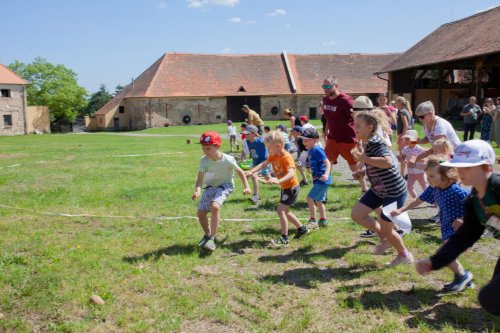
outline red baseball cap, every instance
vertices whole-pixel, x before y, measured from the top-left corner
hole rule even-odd
[[[200,138],[200,144],[205,145],[211,145],[220,146],[221,144],[221,139],[218,133],[214,131],[207,131],[202,134]]]
[[[309,118],[307,116],[303,115],[299,117],[299,120],[305,122],[309,121]]]

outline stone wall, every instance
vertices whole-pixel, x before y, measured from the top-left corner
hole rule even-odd
[[[0,97],[0,135],[13,135],[24,134],[26,133],[25,124],[26,100],[25,87],[22,85],[18,85],[0,84],[0,89],[7,89],[10,93],[10,97]],[[4,121],[5,117],[3,116],[10,116],[12,120],[12,125],[6,125]]]

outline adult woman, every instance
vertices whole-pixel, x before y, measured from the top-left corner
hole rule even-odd
[[[454,149],[461,143],[452,125],[446,120],[436,115],[434,106],[431,101],[426,101],[418,105],[415,112],[419,120],[423,123],[425,136],[423,139],[418,139],[417,143],[421,144],[432,143],[436,140],[442,138],[448,139],[452,145]],[[430,149],[418,156],[417,161],[422,159],[432,154],[433,152],[431,147]]]
[[[298,118],[294,116],[294,113],[290,108],[286,108],[284,111],[284,118],[290,120],[290,126],[288,127],[292,128],[295,126],[301,126],[301,124]]]
[[[496,110],[493,111],[492,116],[492,123],[490,137],[491,142],[495,142],[498,148],[499,146],[500,148],[500,98],[499,96],[496,100],[497,103]]]
[[[398,108],[397,117],[397,123],[398,149],[400,150],[402,149],[403,141],[402,137],[407,134],[407,130],[412,129],[412,112],[410,103],[407,99],[402,96],[397,96],[395,103],[397,110]]]
[[[490,135],[492,124],[492,115],[496,108],[491,98],[486,98],[483,107],[483,114],[481,124],[481,140],[488,141],[489,143],[490,139]]]

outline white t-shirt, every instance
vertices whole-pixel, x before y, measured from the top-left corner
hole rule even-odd
[[[211,186],[215,187],[220,186],[223,184],[230,183],[234,186],[233,177],[234,171],[238,169],[237,163],[234,157],[223,153],[221,159],[216,161],[204,156],[200,159],[199,167],[199,171],[205,173],[204,182],[206,186]]]
[[[304,123],[306,124],[302,125],[302,130],[304,130],[308,128],[312,128],[315,129],[315,126],[309,123]]]
[[[229,125],[231,126],[227,126],[228,132],[230,136],[233,135],[235,135],[236,137],[237,131],[236,133],[236,129],[234,125]]]
[[[430,143],[434,143],[434,137],[439,136],[443,136],[447,139],[452,143],[454,150],[461,142],[451,124],[446,120],[442,118],[438,117],[432,131],[430,133],[424,125],[424,132]]]

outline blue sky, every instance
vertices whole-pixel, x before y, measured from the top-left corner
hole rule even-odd
[[[498,5],[498,1],[482,0],[381,0],[377,1],[293,0],[144,0],[140,1],[122,0],[17,0],[2,2],[0,63],[7,65],[14,61],[31,62],[37,57],[42,57],[55,64],[62,64],[78,73],[78,82],[91,93],[97,91],[101,82],[112,92],[117,84],[126,85],[145,70],[166,52],[225,54],[279,53],[284,49],[289,53],[315,54],[320,53],[382,53],[403,52],[444,23],[463,18]]]

